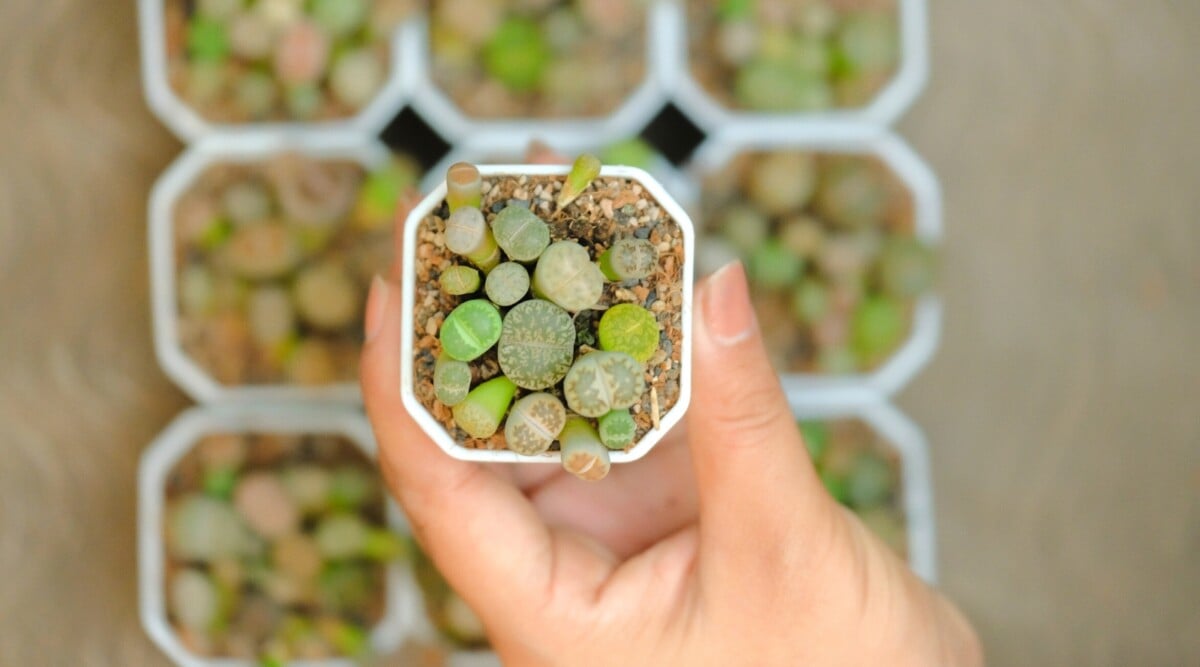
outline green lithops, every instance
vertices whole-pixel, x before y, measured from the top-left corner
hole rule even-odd
[[[611,450],[622,450],[631,444],[636,436],[637,426],[633,417],[627,409],[612,410],[598,419],[597,426],[598,434],[603,444]]]
[[[435,365],[434,376],[434,388],[437,399],[447,406],[455,406],[465,400],[470,389],[472,376],[470,367],[468,363],[453,358],[446,354],[442,354],[438,359]]]
[[[592,182],[599,174],[601,170],[601,164],[599,159],[593,155],[584,153],[575,160],[557,199],[558,209],[563,209],[574,201]]]
[[[852,338],[854,349],[859,358],[865,360],[877,359],[891,352],[899,343],[905,332],[907,321],[904,309],[898,301],[882,297],[874,297],[866,300],[860,304],[854,315],[852,323]]]
[[[547,451],[554,440],[557,439],[566,422],[566,410],[558,398],[548,393],[539,392],[524,396],[514,403],[505,423],[505,433],[506,443],[509,449],[523,455],[536,455]]]
[[[481,281],[478,271],[469,267],[456,265],[448,268],[439,276],[439,285],[444,293],[454,296],[459,296],[472,293],[479,289]]]
[[[599,417],[615,409],[628,408],[638,401],[645,389],[642,365],[629,355],[622,352],[597,351],[589,353],[579,358],[568,372],[564,380],[563,391],[569,408],[583,417]]]
[[[537,24],[531,20],[523,17],[513,16],[503,22],[491,37],[484,50],[484,65],[488,73],[510,90],[521,92],[533,89],[539,82],[550,59],[550,51]]]
[[[439,336],[443,351],[452,358],[462,361],[472,361],[488,351],[500,338],[502,321],[499,311],[495,305],[484,299],[475,299],[463,303],[452,310],[440,327]]]
[[[555,384],[566,376],[574,359],[576,334],[574,324],[568,312],[548,301],[535,299],[517,304],[505,315],[498,345],[498,360],[502,370],[518,386],[528,389],[543,389]]]
[[[516,262],[503,262],[489,272],[485,282],[485,293],[492,302],[499,306],[506,307],[517,303],[528,293],[530,286],[530,277],[527,269],[522,265]]]
[[[899,58],[899,30],[894,15],[882,12],[857,12],[847,15],[842,21],[836,33],[837,52],[840,59],[840,65],[844,74],[887,71],[895,67]]]
[[[484,271],[490,271],[500,260],[500,249],[482,213],[478,208],[463,205],[452,212],[445,223],[445,245],[454,253],[464,257]]]
[[[650,276],[657,266],[658,254],[653,244],[647,239],[619,239],[607,250],[602,253],[598,261],[599,268],[609,280],[616,282],[627,280],[639,280]]]
[[[576,417],[568,418],[559,438],[561,449],[561,462],[564,469],[579,478],[588,481],[599,480],[606,476],[611,466],[608,449],[603,444],[595,430],[587,420]]]
[[[452,408],[455,423],[473,438],[489,438],[497,431],[506,414],[516,392],[516,385],[506,377],[499,376],[481,384],[469,392],[465,400]]]
[[[749,267],[750,278],[756,285],[770,289],[785,288],[795,283],[803,273],[804,261],[789,250],[777,239],[769,239],[758,247],[751,256]]]
[[[884,245],[879,260],[878,269],[881,286],[887,293],[900,298],[911,298],[926,292],[933,284],[935,269],[934,253],[929,247],[914,237],[897,237],[888,240]]]
[[[746,184],[747,195],[756,206],[769,215],[781,215],[801,209],[809,201],[817,187],[818,179],[817,163],[814,154],[797,151],[779,151],[765,154],[751,165]]]
[[[569,312],[577,312],[595,307],[603,293],[605,279],[599,268],[592,262],[587,250],[577,242],[564,240],[556,242],[547,247],[538,260],[532,279],[532,287],[536,294],[555,303]]]
[[[548,225],[525,206],[510,204],[500,211],[492,220],[492,231],[496,241],[509,259],[520,262],[530,262],[537,259],[550,243],[550,234]]]
[[[626,353],[639,362],[644,363],[650,360],[658,349],[660,336],[658,323],[653,313],[637,304],[624,303],[615,305],[608,309],[601,318],[598,328],[598,337],[601,350]]]
[[[753,206],[745,204],[736,203],[723,210],[719,215],[719,222],[722,235],[741,252],[747,254],[751,253],[767,239],[770,233],[770,218]]]

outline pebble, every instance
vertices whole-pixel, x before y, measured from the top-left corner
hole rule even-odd
[[[645,239],[649,238],[651,231],[650,227],[638,227],[634,232],[634,236],[639,239]]]
[[[605,198],[600,201],[600,206],[602,211],[606,218],[613,219],[615,214],[612,200]]]

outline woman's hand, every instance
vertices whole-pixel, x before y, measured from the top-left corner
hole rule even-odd
[[[563,474],[557,466],[488,466],[448,458],[411,420],[400,400],[399,373],[401,294],[396,279],[374,281],[368,303],[361,379],[366,406],[379,441],[381,469],[393,493],[407,513],[416,536],[454,588],[479,614],[500,657],[511,665],[810,665],[975,666],[984,662],[974,632],[954,607],[916,578],[906,566],[826,493],[815,473],[762,344],[741,265],[733,263],[697,286],[694,328],[692,401],[684,434],[678,429],[641,462],[615,466],[605,481],[588,483]]]

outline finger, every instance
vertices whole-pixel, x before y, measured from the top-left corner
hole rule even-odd
[[[749,296],[745,271],[740,263],[732,263],[713,274],[698,290],[694,332],[692,401],[686,417],[700,496],[701,549],[706,558],[716,552],[721,567],[737,567],[768,573],[761,560],[778,556],[767,545],[782,544],[784,535],[794,545],[794,531],[825,533],[831,502],[815,474],[776,375],[769,362]]]
[[[401,402],[399,373],[401,296],[399,286],[376,278],[369,294],[365,326],[367,333],[361,366],[361,379],[364,401],[380,447],[380,461],[395,496],[404,509],[418,538],[455,589],[485,617],[507,614],[521,605],[535,603],[546,587],[553,552],[550,533],[527,499],[511,484],[481,466],[446,456],[416,425]]]
[[[546,143],[534,138],[528,145],[525,158],[527,163],[534,164],[569,164],[569,159],[556,151]]]
[[[531,497],[534,506],[548,524],[578,531],[598,541],[622,559],[641,552],[651,545],[695,521],[698,501],[690,453],[681,432],[674,432],[643,459],[631,464],[614,466],[602,484],[588,484],[568,475],[559,476],[533,491]]]

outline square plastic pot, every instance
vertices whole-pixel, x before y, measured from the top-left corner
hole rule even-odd
[[[409,96],[412,68],[406,70],[403,56],[406,41],[413,39],[417,18],[411,18],[398,27],[390,39],[389,50],[388,76],[373,100],[354,115],[343,118],[317,121],[268,121],[237,123],[220,122],[207,119],[193,107],[170,85],[166,49],[165,0],[138,0],[141,71],[144,94],[151,111],[183,142],[188,143],[216,133],[248,134],[263,131],[293,131],[311,129],[354,131],[364,134],[374,135],[381,131],[400,110]]]
[[[253,134],[214,136],[193,145],[160,175],[151,192],[149,207],[149,234],[151,277],[151,294],[156,355],[165,373],[197,402],[208,402],[230,400],[268,401],[315,400],[342,402],[361,401],[358,383],[338,383],[316,387],[282,384],[222,385],[186,353],[181,345],[178,328],[179,316],[173,211],[180,198],[210,166],[225,163],[258,163],[284,152],[296,152],[311,157],[354,160],[368,169],[384,164],[390,155],[387,149],[375,140],[354,134],[330,133],[261,132]]]
[[[291,434],[326,434],[342,436],[352,442],[369,458],[375,459],[376,447],[370,427],[362,415],[352,409],[315,406],[241,406],[228,405],[192,408],[179,415],[155,440],[143,454],[139,468],[138,497],[139,606],[142,624],[151,639],[179,667],[258,667],[255,661],[224,658],[208,658],[195,655],[182,644],[168,618],[165,597],[166,573],[164,524],[166,481],[173,467],[201,439],[209,434],[255,432]],[[410,570],[400,563],[392,563],[386,574],[385,616],[370,630],[370,642],[374,652],[385,653],[394,650],[413,633],[423,614],[420,591]],[[358,663],[349,658],[288,662],[292,667],[355,667]],[[392,529],[404,534],[409,532],[407,522],[392,501],[387,499],[387,520]]]
[[[668,99],[661,83],[666,79],[658,69],[664,49],[660,42],[670,20],[670,13],[658,2],[653,2],[646,8],[645,50],[646,66],[643,80],[612,113],[597,117],[539,118],[475,118],[467,115],[434,80],[428,20],[413,27],[414,38],[405,41],[403,58],[411,64],[414,80],[411,104],[436,131],[453,144],[482,132],[507,135],[515,145],[523,146],[533,139],[540,139],[554,146],[567,145],[581,137],[589,137],[591,143],[601,145],[637,134],[661,109]]]
[[[401,395],[406,409],[430,438],[450,456],[463,460],[506,463],[541,463],[560,462],[559,451],[532,456],[522,455],[510,450],[470,449],[457,443],[453,435],[428,411],[415,394],[413,312],[415,300],[418,233],[421,221],[445,201],[446,189],[444,181],[412,210],[405,222],[401,359]],[[626,178],[638,182],[679,226],[684,242],[684,260],[681,272],[683,283],[681,346],[680,393],[675,405],[660,416],[660,426],[652,430],[626,450],[609,452],[613,464],[632,462],[643,457],[682,419],[690,402],[693,293],[693,271],[695,236],[691,220],[684,210],[650,174],[638,168],[604,166],[598,178]],[[543,176],[567,176],[570,165],[479,165],[479,171],[484,178],[508,175]]]
[[[869,155],[881,159],[913,196],[915,236],[935,248],[940,248],[943,233],[941,192],[937,178],[929,167],[904,141],[884,130],[865,126],[844,125],[831,132],[829,128],[797,126],[786,132],[761,125],[741,125],[709,137],[696,151],[688,169],[697,182],[702,183],[704,178],[744,151],[800,150],[824,153]],[[839,392],[865,387],[885,395],[891,395],[903,388],[930,360],[940,344],[942,313],[941,301],[936,294],[927,294],[916,300],[911,328],[903,343],[880,365],[872,371],[843,375],[811,373],[780,373],[784,387],[789,393],[817,390]]]
[[[473,136],[459,143],[431,169],[427,171],[422,184],[422,192],[430,192],[443,182],[449,166],[462,161],[478,165],[491,163],[508,164],[522,161],[528,149],[528,142],[521,142],[522,138],[502,133],[485,132]],[[660,154],[656,154],[652,162],[642,167],[663,185],[669,194],[689,213],[695,211],[698,198],[694,182]],[[602,152],[605,144],[598,144],[594,138],[586,135],[574,135],[550,146],[569,160],[584,152]]]
[[[927,441],[921,430],[904,414],[876,394],[864,391],[856,394],[831,395],[790,393],[788,398],[796,420],[818,420],[859,419],[865,423],[899,454],[901,469],[901,502],[906,521],[909,565],[916,574],[929,583],[935,583],[937,575],[936,531],[931,472]]]
[[[898,0],[901,53],[898,68],[889,81],[866,106],[853,108],[777,113],[746,111],[728,107],[724,102],[714,97],[697,82],[691,71],[688,44],[687,12],[684,0],[667,0],[663,3],[665,16],[662,36],[664,60],[660,70],[665,88],[683,111],[705,130],[715,131],[733,124],[747,124],[786,130],[798,123],[820,125],[854,122],[878,125],[892,125],[913,104],[927,83],[929,66],[928,41],[929,24],[926,0]]]

